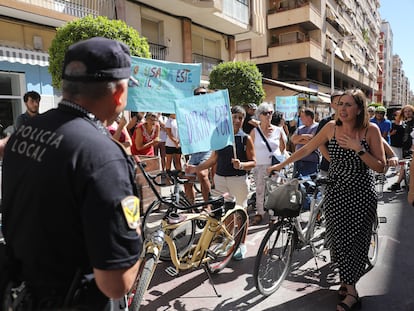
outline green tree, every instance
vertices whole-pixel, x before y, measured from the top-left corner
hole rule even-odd
[[[140,36],[137,30],[129,26],[124,22],[119,20],[110,20],[106,17],[102,16],[96,17],[89,16],[72,21],[57,29],[56,35],[51,44],[49,51],[49,72],[52,77],[52,85],[60,90],[61,84],[61,77],[64,58],[65,53],[70,45],[79,41],[98,36],[121,41],[128,45],[130,49],[131,55],[147,58],[150,58],[149,46],[146,38]]]
[[[228,89],[231,105],[242,105],[252,103],[260,104],[265,97],[265,94],[262,83],[262,75],[255,64],[248,62],[236,61],[238,62],[224,62],[214,67],[210,74],[210,80],[209,89]]]

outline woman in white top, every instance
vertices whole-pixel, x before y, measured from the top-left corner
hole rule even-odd
[[[285,142],[282,128],[271,124],[272,117],[274,110],[272,105],[268,103],[261,103],[256,110],[256,115],[260,122],[259,126],[251,131],[250,135],[253,141],[256,155],[256,166],[254,170],[254,178],[256,185],[256,214],[252,220],[250,225],[257,225],[261,223],[265,212],[264,209],[265,176],[267,176],[266,168],[271,164],[271,159],[273,155],[280,161],[284,159],[283,155],[285,148]],[[270,152],[259,130],[262,132],[272,150]]]
[[[166,147],[166,171],[171,170],[172,161],[174,161],[174,166],[176,170],[182,170],[181,159],[181,148],[179,139],[178,134],[178,130],[176,118],[176,114],[170,114],[170,115],[165,125],[167,136],[165,145]]]

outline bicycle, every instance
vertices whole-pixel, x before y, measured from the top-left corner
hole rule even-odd
[[[217,273],[226,267],[239,245],[247,229],[247,214],[243,208],[235,204],[235,199],[225,195],[207,201],[185,206],[181,205],[173,200],[163,198],[156,190],[152,178],[144,169],[143,164],[139,162],[138,166],[163,207],[157,210],[150,208],[146,211],[142,226],[145,240],[141,265],[135,281],[128,295],[129,310],[139,310],[139,306],[148,287],[165,244],[168,246],[170,259],[174,265],[167,268],[166,272],[172,276],[177,276],[180,270],[185,270],[202,267],[208,275],[216,295],[220,296],[215,289],[211,273]],[[192,238],[184,239],[177,250],[175,231],[187,233],[187,229],[182,232],[182,227],[195,228],[195,221],[205,221],[205,227],[195,245]],[[192,210],[205,206],[207,204],[211,206],[211,212],[202,211],[198,213]],[[191,211],[185,214],[184,211]]]
[[[324,249],[324,240],[325,232],[323,206],[325,199],[321,191],[321,186],[329,182],[327,178],[317,178],[313,175],[310,180],[299,180],[299,183],[305,187],[305,193],[311,196],[311,200],[308,220],[304,227],[302,226],[303,216],[291,217],[280,217],[278,221],[271,226],[265,235],[259,247],[254,266],[254,271],[253,275],[255,286],[262,295],[267,296],[275,292],[287,276],[291,265],[294,250],[302,248],[306,246],[311,246],[314,257],[319,256]],[[281,183],[286,182],[286,178],[282,177]]]
[[[153,192],[155,193],[158,199],[151,203],[143,217],[143,223],[148,224],[147,218],[150,213],[159,212],[165,212],[169,205],[164,204],[163,200],[167,200],[169,202],[173,202],[183,207],[187,207],[191,210],[198,213],[201,209],[193,207],[183,191],[180,186],[190,181],[183,175],[182,171],[176,170],[167,171],[167,178],[172,186],[172,190],[169,196],[164,197],[161,199],[156,189],[151,187]],[[197,219],[184,226],[179,227],[181,228],[170,232],[170,236],[175,242],[178,252],[180,252],[193,243],[195,237],[196,227],[200,229],[204,228],[206,222],[198,219]],[[149,185],[155,185],[161,187],[166,186],[163,171],[155,175],[144,174],[144,177],[148,177],[150,180]],[[170,261],[170,255],[168,245],[164,243],[160,256],[161,261]],[[146,231],[151,231],[150,229],[148,230],[144,230],[143,235],[145,240]]]
[[[311,181],[303,180],[299,180],[300,184],[304,185],[307,194],[311,196],[310,208],[308,221],[303,227],[303,217],[300,215],[292,217],[280,217],[278,222],[272,225],[264,237],[257,253],[254,268],[254,278],[255,286],[262,295],[268,296],[275,292],[280,286],[287,276],[290,270],[294,250],[300,250],[310,245],[316,265],[318,267],[316,259],[325,248],[324,238],[325,234],[324,203],[326,198],[321,191],[323,186],[331,183],[327,177],[321,177],[311,176]],[[377,216],[373,224],[370,248],[365,273],[373,268],[378,258],[378,235],[379,221]]]

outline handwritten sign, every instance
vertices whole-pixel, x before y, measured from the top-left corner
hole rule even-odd
[[[289,121],[294,119],[297,117],[298,109],[298,100],[297,96],[276,96],[275,98],[276,106],[276,110],[283,113],[285,121]]]
[[[228,90],[221,90],[216,92],[200,96],[193,96],[183,99],[175,100],[176,113],[176,117],[182,152],[184,154],[191,154],[197,152],[202,152],[212,150],[218,150],[223,148],[228,145],[232,145],[234,141],[234,137]]]
[[[129,82],[128,93],[128,100],[126,110],[146,112],[154,112],[175,113],[174,100],[193,96],[193,90],[200,86],[201,72],[201,64],[179,63],[148,59],[133,56],[131,59],[131,78]]]

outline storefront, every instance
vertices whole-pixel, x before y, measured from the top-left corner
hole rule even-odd
[[[7,133],[12,127],[17,116],[26,111],[22,96],[28,91],[32,90],[41,94],[40,113],[56,106],[57,99],[54,95],[54,90],[51,84],[51,76],[48,71],[49,57],[47,53],[0,46],[0,121],[1,129]]]

